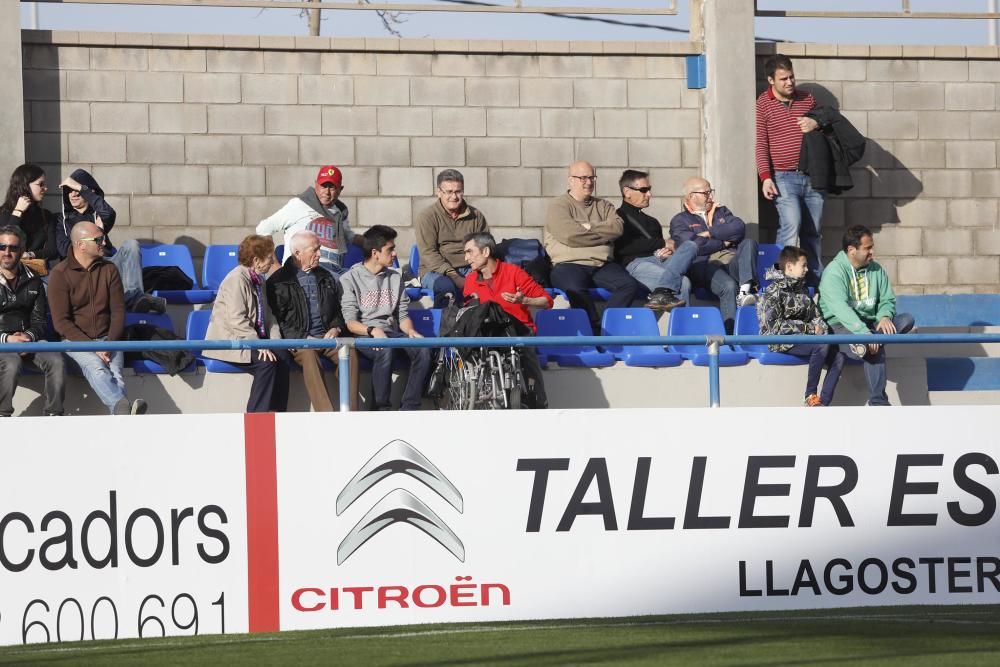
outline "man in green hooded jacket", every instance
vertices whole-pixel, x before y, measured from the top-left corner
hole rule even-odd
[[[854,225],[846,230],[842,242],[842,250],[824,270],[819,287],[819,302],[820,312],[835,334],[908,333],[914,326],[914,318],[908,313],[897,314],[895,296],[884,268],[874,261],[874,244],[872,232],[864,225]],[[890,405],[885,390],[887,379],[884,347],[876,343],[866,344],[842,345],[842,349],[849,358],[862,361],[869,390],[868,405],[879,406]]]

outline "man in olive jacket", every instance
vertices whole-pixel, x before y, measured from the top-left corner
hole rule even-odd
[[[318,236],[310,231],[304,230],[292,234],[290,254],[284,265],[268,278],[266,285],[268,303],[280,328],[282,338],[289,339],[324,338],[333,339],[346,330],[340,304],[342,293],[339,283],[329,271],[316,271],[320,261],[320,244]],[[320,354],[336,363],[337,347],[322,349],[290,349],[291,357],[303,368],[303,377],[313,410],[317,412],[332,412],[333,406],[323,378],[323,369],[320,362]],[[358,364],[352,364],[352,396],[356,395]]]

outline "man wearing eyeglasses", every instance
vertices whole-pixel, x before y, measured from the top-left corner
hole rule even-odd
[[[286,260],[291,254],[292,238],[298,231],[312,231],[320,241],[320,265],[338,277],[346,271],[343,265],[343,257],[347,252],[350,243],[363,248],[362,238],[352,231],[349,225],[349,210],[346,204],[339,198],[344,189],[342,172],[336,165],[323,165],[317,174],[314,185],[290,200],[279,210],[259,223],[256,228],[257,234],[270,236],[279,233],[283,234],[286,251]]]
[[[618,213],[624,222],[623,234],[615,243],[615,258],[632,276],[650,290],[646,303],[647,307],[656,311],[668,311],[686,303],[686,296],[680,296],[691,289],[689,280],[685,290],[686,272],[698,253],[696,244],[688,240],[678,246],[673,239],[664,239],[662,228],[658,220],[644,213],[652,200],[652,187],[647,173],[631,169],[623,172],[618,184],[624,199]]]
[[[40,277],[20,262],[25,246],[25,235],[19,227],[4,226],[0,228],[0,351],[5,343],[29,343],[44,339],[48,312],[45,290]],[[44,372],[44,402],[43,411],[45,415],[62,415],[65,383],[63,356],[57,352],[38,352],[34,353],[0,353],[0,417],[10,417],[13,413],[13,397],[18,385],[18,376],[23,365]]]
[[[757,241],[745,238],[745,223],[727,208],[717,203],[710,183],[702,178],[690,178],[683,184],[683,210],[674,216],[670,224],[670,236],[678,245],[691,240],[698,246],[698,255],[687,271],[694,285],[707,288],[718,297],[727,333],[732,333],[737,306],[755,305],[756,301]]]
[[[421,211],[415,221],[415,237],[420,259],[419,269],[421,286],[432,291],[435,308],[444,308],[452,298],[460,303],[466,276],[470,270],[464,254],[464,240],[469,234],[488,233],[489,229],[486,219],[481,212],[464,200],[464,176],[456,169],[445,169],[436,176],[436,194],[438,201]]]
[[[611,202],[594,196],[597,176],[594,167],[584,160],[572,164],[569,169],[567,193],[556,198],[549,204],[543,235],[543,244],[552,262],[551,282],[553,286],[566,292],[572,307],[585,309],[595,334],[600,334],[600,320],[588,290],[595,285],[611,291],[608,307],[629,307],[640,285],[622,266],[614,261],[614,241],[622,235],[623,223]]]
[[[77,222],[70,231],[71,249],[66,259],[54,268],[50,276],[48,290],[54,327],[65,341],[120,341],[124,330],[125,309],[123,285],[118,270],[112,263],[104,259],[105,241],[103,231],[92,222]],[[129,404],[122,374],[124,363],[124,353],[103,351],[93,352],[87,351],[67,352],[67,356],[77,363],[94,392],[112,415],[145,414],[147,407],[146,402],[140,398]]]

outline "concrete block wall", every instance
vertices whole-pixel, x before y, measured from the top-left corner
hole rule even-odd
[[[22,35],[27,159],[43,164],[53,185],[78,166],[91,170],[119,213],[115,237],[188,243],[197,257],[206,244],[237,242],[261,220],[311,184],[319,165],[332,162],[344,168],[346,201],[357,229],[380,223],[399,227],[404,251],[412,241],[412,219],[432,199],[435,173],[449,166],[464,171],[467,198],[484,212],[499,237],[539,237],[547,199],[566,191],[566,165],[583,158],[598,166],[600,194],[617,199],[617,178],[626,166],[651,170],[658,198],[652,211],[665,225],[679,206],[680,183],[700,169],[701,93],[686,89],[684,55],[701,47],[688,43],[479,42],[420,40],[240,37],[23,31]]]
[[[855,188],[841,196],[828,198],[823,220],[824,252],[830,257],[838,251],[843,230],[853,224],[865,224],[874,230],[877,259],[886,267],[899,294],[1000,292],[1000,229],[997,210],[1000,199],[1000,167],[997,150],[1000,139],[1000,62],[997,47],[842,46],[799,44],[758,45],[758,91],[764,90],[763,63],[767,55],[777,51],[792,57],[799,85],[815,95],[819,104],[834,104],[869,140],[864,158],[853,169]],[[761,200],[762,238],[772,240],[776,219],[772,205]]]

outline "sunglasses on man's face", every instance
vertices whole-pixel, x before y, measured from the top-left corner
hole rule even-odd
[[[625,186],[626,188],[645,194],[651,192],[652,188],[651,186],[636,187],[630,186]]]
[[[94,241],[97,245],[101,245],[104,243],[106,236],[102,235],[101,236],[91,237],[86,237],[79,239],[82,241]]]
[[[22,248],[22,246],[18,244],[4,244],[0,243],[0,252],[4,252],[9,250],[11,253],[15,253],[19,252]]]

